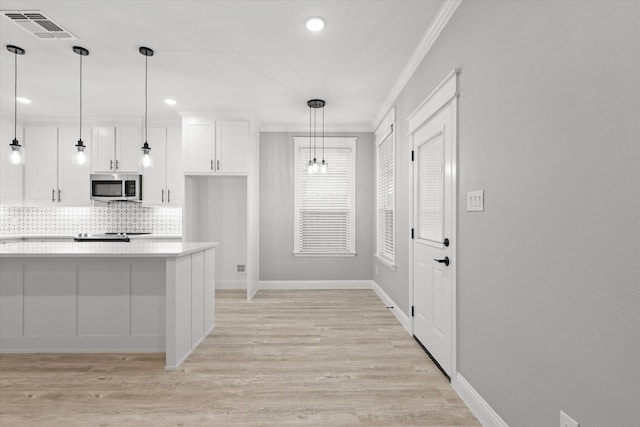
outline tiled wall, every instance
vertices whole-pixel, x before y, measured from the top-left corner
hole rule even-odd
[[[105,207],[20,207],[0,206],[0,236],[15,235],[76,235],[80,233],[87,233],[91,234],[109,232],[150,232],[155,234],[174,235],[182,235],[182,208],[167,208],[143,207],[139,203],[123,202],[114,202]]]

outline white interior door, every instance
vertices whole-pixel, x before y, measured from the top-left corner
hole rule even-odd
[[[453,339],[452,335],[454,295],[452,265],[455,261],[452,246],[452,217],[455,213],[452,208],[454,189],[452,185],[452,145],[453,129],[452,106],[450,105],[431,119],[419,130],[414,134],[413,142],[414,156],[414,187],[414,192],[413,289],[414,317],[413,328],[414,335],[437,362],[445,373],[451,377]]]

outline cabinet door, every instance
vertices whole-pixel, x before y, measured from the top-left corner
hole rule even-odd
[[[28,204],[53,204],[58,202],[58,188],[57,181],[58,159],[58,129],[54,126],[49,126],[45,127],[25,127],[24,147],[25,151],[25,202]]]
[[[183,144],[183,163],[185,172],[214,172],[214,166],[215,130],[215,123],[209,123],[205,124],[190,124],[186,125]]]
[[[178,206],[182,206],[184,180],[181,157],[182,159],[182,132],[181,128],[169,128],[167,131],[167,186],[168,196],[167,201],[169,205]]]
[[[142,145],[140,135],[139,128],[134,126],[123,126],[116,128],[116,154],[117,172],[122,173],[137,173],[139,169],[138,166],[141,155],[141,149]],[[152,141],[149,141],[151,148],[154,148]]]
[[[248,161],[247,154],[248,148],[249,126],[247,121],[219,121],[216,125],[216,157],[217,155],[216,171],[223,173],[247,173],[248,169],[247,165]]]
[[[93,150],[92,163],[92,167],[93,171],[98,173],[113,172],[115,171],[115,128],[113,127],[102,126],[93,128],[92,146]]]
[[[76,157],[77,150],[75,146],[79,138],[78,127],[60,127],[58,130],[58,145],[59,149],[58,154],[58,185],[60,192],[60,204],[70,206],[90,206],[90,184],[91,162],[91,129],[83,126],[82,137],[85,147],[86,160],[84,164],[77,164]]]
[[[143,200],[143,204],[149,206],[160,206],[167,202],[166,177],[166,165],[167,161],[166,144],[166,128],[148,128],[148,141],[151,148],[151,166],[143,169],[143,190],[142,194]]]
[[[5,141],[6,145],[3,144],[0,150],[0,204],[9,204],[16,205],[22,203],[23,185],[23,170],[24,166],[22,164],[16,165],[10,163],[8,155],[10,151],[8,144],[14,139],[14,123],[7,118],[2,117],[0,127],[0,141]],[[18,127],[16,136],[21,145],[25,145],[21,127]]]

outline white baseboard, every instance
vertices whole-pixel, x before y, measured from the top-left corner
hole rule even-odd
[[[216,280],[215,288],[217,289],[230,290],[245,290],[247,289],[247,285],[246,281],[222,281]]]
[[[411,327],[411,323],[410,319],[386,293],[374,280],[373,282],[373,289],[382,301],[388,307],[394,307],[389,309],[392,312],[399,322],[404,328],[408,334],[412,336]]]
[[[278,280],[272,281],[259,281],[259,289],[304,290],[335,289],[372,289],[374,282],[371,280],[286,280],[282,281]]]
[[[508,427],[508,425],[482,397],[463,376],[458,373],[454,378],[452,378],[451,384],[453,388],[481,423],[485,427]]]

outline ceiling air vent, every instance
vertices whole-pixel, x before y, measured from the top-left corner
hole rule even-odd
[[[40,39],[48,39],[52,40],[57,39],[76,39],[76,37],[71,33],[39,11],[2,11],[2,13],[5,17]]]

